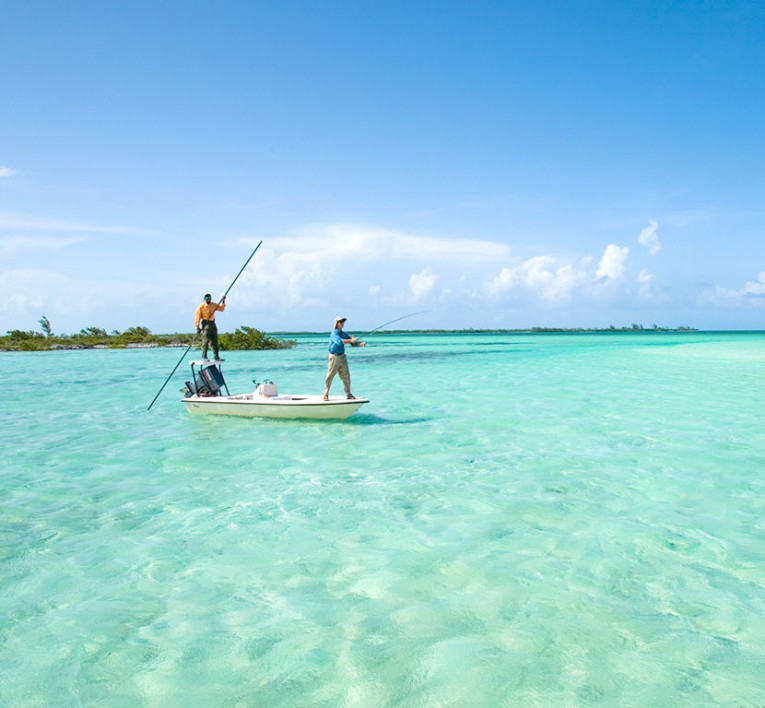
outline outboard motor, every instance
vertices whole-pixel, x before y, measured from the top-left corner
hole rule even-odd
[[[227,386],[221,370],[216,364],[211,364],[202,368],[195,374],[193,383],[189,381],[186,382],[187,395],[197,395],[207,397],[222,395],[220,389],[225,388],[227,394],[228,392]],[[192,371],[194,371],[193,363],[192,365]]]

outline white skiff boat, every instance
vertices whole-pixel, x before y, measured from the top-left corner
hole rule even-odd
[[[192,381],[186,381],[186,395],[182,400],[189,412],[225,415],[287,419],[346,419],[370,400],[365,398],[349,399],[331,396],[328,400],[324,400],[322,395],[291,395],[279,394],[275,383],[268,381],[257,384],[254,392],[236,395],[230,395],[221,370],[221,360],[191,361]]]

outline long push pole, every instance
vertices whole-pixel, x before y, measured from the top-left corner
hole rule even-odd
[[[146,411],[150,410],[178,368],[185,358],[189,351],[194,345],[199,335],[198,331],[192,340],[191,344],[187,348],[149,405]],[[262,239],[250,255],[219,301],[219,302],[225,298],[249,263],[262,244]]]

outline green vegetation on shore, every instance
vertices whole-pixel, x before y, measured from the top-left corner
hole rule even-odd
[[[0,351],[31,351],[110,348],[188,347],[195,340],[195,334],[154,334],[147,328],[139,326],[129,328],[123,332],[113,331],[109,333],[99,327],[90,327],[72,335],[65,334],[56,335],[51,332],[50,323],[44,317],[40,321],[43,332],[13,330],[0,337]],[[251,327],[242,326],[232,333],[219,333],[219,342],[221,351],[244,350],[284,349],[294,347],[295,341],[275,338]],[[201,337],[196,337],[196,345],[201,346]]]

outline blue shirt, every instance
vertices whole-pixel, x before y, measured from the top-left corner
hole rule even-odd
[[[347,340],[352,338],[341,329],[334,329],[330,335],[329,346],[329,352],[333,354],[340,355],[345,353],[345,347],[342,340]]]

